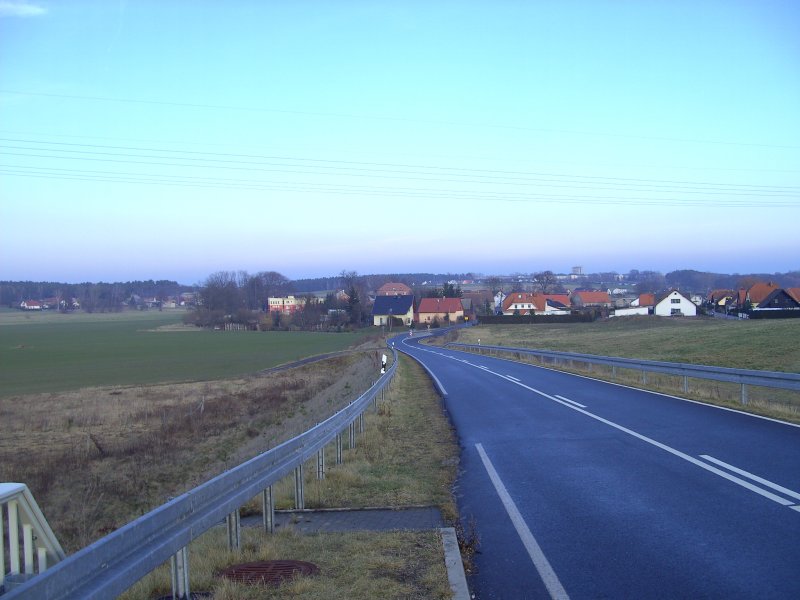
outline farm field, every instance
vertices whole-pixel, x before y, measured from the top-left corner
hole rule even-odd
[[[143,385],[156,383],[211,380],[240,376],[313,355],[342,350],[362,342],[368,333],[243,332],[210,331],[181,325],[183,310],[158,312],[154,311],[93,314],[26,313],[0,310],[0,397],[23,394],[72,390],[84,387],[111,385]]]
[[[749,369],[800,372],[800,319],[768,320],[728,320],[708,318],[688,319],[673,319],[649,317],[632,317],[576,324],[496,325],[459,329],[458,342],[488,344],[602,355]]]

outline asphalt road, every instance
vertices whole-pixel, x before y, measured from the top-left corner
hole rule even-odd
[[[445,391],[446,404],[461,443],[461,469],[456,492],[462,523],[475,527],[481,546],[469,584],[477,599],[502,598],[800,598],[800,427],[683,400],[532,366],[418,344],[419,338],[396,338],[396,347],[421,361]]]

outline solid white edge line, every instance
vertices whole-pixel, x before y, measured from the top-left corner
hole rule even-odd
[[[767,487],[794,498],[800,500],[800,493],[794,491],[777,484],[741,469],[708,455],[701,455],[700,457],[738,474],[748,478]]]
[[[512,522],[543,582],[550,594],[551,598],[567,600],[569,597],[533,535],[524,520],[492,464],[481,443],[477,443],[476,448],[491,480]]]

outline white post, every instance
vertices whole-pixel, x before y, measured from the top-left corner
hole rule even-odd
[[[47,568],[47,552],[46,548],[38,547],[37,550],[38,572],[40,573],[44,572]]]
[[[10,571],[11,574],[20,574],[19,540],[18,521],[18,501],[14,500],[9,500],[8,505],[9,549]]]
[[[31,524],[25,523],[23,526],[23,538],[24,560],[24,574],[34,574],[34,562],[33,527]]]

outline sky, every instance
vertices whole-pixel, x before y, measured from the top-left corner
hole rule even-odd
[[[362,274],[418,272],[506,274],[583,268],[584,272],[689,269],[725,273],[774,273],[800,268],[800,3],[751,1],[432,2],[330,1],[283,2],[0,0],[0,280],[93,281],[172,280],[191,285],[218,271],[278,271],[291,278],[333,276],[345,270]]]

